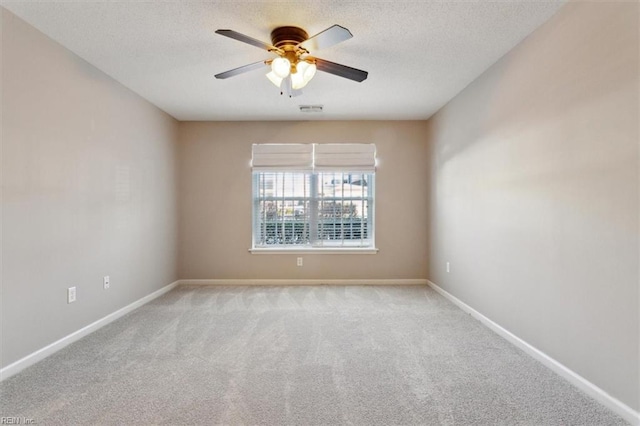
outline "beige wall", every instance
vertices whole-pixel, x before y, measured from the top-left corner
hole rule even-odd
[[[177,122],[10,13],[0,8],[2,16],[2,261],[2,367],[9,364],[172,282],[177,279],[176,148]],[[66,288],[76,285],[78,302],[67,305]],[[101,281],[105,274],[111,277],[111,290],[103,291]]]
[[[429,122],[431,157],[430,279],[499,324],[557,360],[634,409],[639,410],[639,219],[638,150],[639,132],[638,3],[579,2],[566,5],[559,13],[457,96]],[[451,262],[451,273],[446,272],[445,262]]]
[[[211,123],[187,122],[180,124],[180,277],[187,279],[348,279],[427,278],[427,237],[426,228],[427,188],[424,183],[427,179],[425,134],[426,122],[257,122]],[[324,142],[376,143],[379,162],[376,177],[376,243],[380,253],[373,255],[356,254],[344,255],[303,255],[304,267],[296,267],[296,254],[250,254],[251,238],[251,171],[249,166],[252,143],[319,143]]]

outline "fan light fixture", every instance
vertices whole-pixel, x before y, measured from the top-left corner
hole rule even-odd
[[[266,74],[267,78],[277,87],[282,88],[282,84],[290,75],[291,79],[291,88],[294,90],[299,90],[306,86],[309,81],[314,77],[317,68],[315,64],[303,60],[292,66],[288,60],[284,58],[278,58],[272,61],[271,67],[272,71]]]
[[[318,70],[362,83],[367,78],[368,72],[308,55],[310,50],[325,48],[349,39],[352,35],[349,30],[338,25],[334,25],[310,38],[304,29],[293,26],[276,27],[271,33],[271,45],[232,30],[224,29],[217,29],[215,33],[264,49],[278,57],[250,64],[221,73],[215,75],[216,78],[224,79],[256,69],[266,65],[271,67],[266,76],[272,83],[280,89],[280,93],[290,97],[300,95],[302,88],[306,86]]]

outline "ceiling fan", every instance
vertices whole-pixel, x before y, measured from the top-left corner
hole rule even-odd
[[[218,29],[216,33],[266,50],[278,56],[275,58],[253,63],[214,75],[219,79],[224,79],[267,66],[271,66],[271,71],[267,75],[270,81],[281,89],[281,94],[285,94],[291,97],[301,94],[301,90],[315,75],[316,70],[322,71],[358,82],[364,81],[368,77],[368,72],[315,57],[310,55],[310,51],[328,47],[354,37],[349,30],[339,25],[334,25],[310,38],[304,29],[293,26],[284,26],[275,28],[271,33],[271,44],[261,41],[229,29]]]

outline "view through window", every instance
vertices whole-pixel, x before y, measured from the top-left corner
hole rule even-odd
[[[374,248],[373,228],[374,200],[374,173],[265,171],[253,173],[253,193],[254,197],[253,216],[253,248]]]

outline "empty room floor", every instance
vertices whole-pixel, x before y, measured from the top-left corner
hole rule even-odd
[[[66,348],[0,384],[0,415],[32,419],[38,424],[208,424],[353,424],[490,425],[623,425],[627,423],[497,335],[426,286],[384,286],[212,287],[181,286]]]

